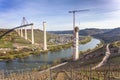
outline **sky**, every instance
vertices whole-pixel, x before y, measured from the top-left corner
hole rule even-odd
[[[0,0],[0,28],[14,28],[12,27],[20,26],[22,22],[22,18],[25,17],[28,23],[34,23],[34,27],[40,29],[42,29],[43,23],[43,21],[46,21],[47,24],[46,27],[48,31],[65,30],[72,30],[73,28],[73,17],[72,13],[69,13],[69,11],[78,10],[89,9],[89,11],[83,12],[77,12],[75,16],[76,16],[76,27],[77,25],[80,29],[91,28],[113,28],[120,27],[120,0]]]

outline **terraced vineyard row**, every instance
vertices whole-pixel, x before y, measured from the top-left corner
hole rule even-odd
[[[104,66],[98,69],[94,70],[93,71],[91,66],[87,67],[89,66],[86,67],[76,68],[73,69],[71,68],[65,69],[61,69],[55,70],[50,69],[42,71],[19,71],[15,72],[9,71],[1,71],[0,74],[0,80],[120,80],[120,65],[108,65]]]
[[[58,79],[62,77],[61,76],[65,78],[63,79],[62,80],[120,80],[120,65],[106,65],[102,67],[95,70],[92,70],[92,66],[79,68],[74,69],[76,68],[72,69],[73,68],[69,69],[71,68],[65,69],[61,69],[60,71],[60,69],[57,71],[53,71],[52,74],[54,73],[53,77],[52,75],[53,79],[54,80],[60,80],[62,79]]]
[[[8,72],[1,72],[0,75],[0,80],[48,80],[50,77],[49,72],[44,72],[44,73],[36,71],[29,71],[31,72],[28,71],[26,72],[20,72],[16,73]]]

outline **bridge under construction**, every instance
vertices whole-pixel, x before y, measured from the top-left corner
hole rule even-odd
[[[25,38],[23,39],[30,41],[28,42],[32,42],[30,43],[34,45],[35,43],[35,39],[34,28],[34,24],[32,23],[28,23],[25,17],[23,17],[21,25],[13,28],[9,30],[1,35],[0,34],[0,39],[9,33],[15,30],[21,38]],[[74,34],[75,38],[74,36],[73,42],[75,40],[74,46],[75,48],[74,52],[76,53],[73,53],[73,58],[74,60],[78,60],[79,58],[79,53],[78,49],[79,41],[79,28],[78,27],[74,27],[74,32],[75,30]],[[43,40],[44,38],[43,42],[44,40],[43,46],[43,50],[47,50],[47,43],[46,28],[46,23],[47,22],[43,21],[43,36],[44,36]],[[30,25],[31,27],[31,39],[28,38],[28,31]]]

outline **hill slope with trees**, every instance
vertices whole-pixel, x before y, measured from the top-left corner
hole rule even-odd
[[[97,38],[104,40],[106,42],[112,42],[120,40],[120,27],[112,29],[98,29],[94,28],[84,29],[79,31],[79,35],[84,36],[88,36],[89,35],[94,37]],[[69,31],[49,31],[49,32],[57,34],[73,34],[73,31],[71,30],[67,30]]]

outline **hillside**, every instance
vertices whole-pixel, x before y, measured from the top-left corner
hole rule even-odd
[[[86,35],[90,35],[96,38],[98,38],[104,40],[106,42],[112,42],[120,40],[120,27],[112,29],[98,29],[94,28],[84,29],[79,31],[79,35],[86,36]],[[72,34],[73,33],[72,29],[70,32],[70,30],[68,31],[50,31],[51,33],[60,34]]]
[[[101,34],[97,34],[93,35],[94,37],[99,38],[105,41],[106,42],[111,42],[115,41],[120,40],[120,27],[118,28],[116,28],[109,31]]]
[[[91,35],[100,34],[110,31],[110,29],[101,29],[93,28],[90,28],[82,30],[79,32],[79,35]]]
[[[44,35],[42,30],[36,29],[34,31],[35,36],[34,34],[35,38],[35,42],[38,43],[43,43],[44,37],[43,38]],[[49,33],[47,33],[47,40],[49,40],[49,39],[57,37],[57,35]],[[28,38],[31,39],[31,30],[28,30]]]
[[[0,45],[1,43],[0,48],[14,48],[16,46],[32,46],[30,41],[28,41],[31,40],[31,30],[28,30],[28,38],[30,40],[26,40],[24,38],[20,37],[16,31],[14,31],[6,35],[1,39],[0,40]],[[43,45],[43,31],[36,29],[34,30],[35,42],[36,43],[40,45]],[[47,34],[47,40],[49,40],[51,38],[55,38],[56,36],[56,35],[48,33]],[[10,29],[0,29],[0,35],[1,35]]]
[[[89,29],[84,29],[79,31],[79,35],[85,36],[90,35],[92,35],[104,33],[110,31],[110,29],[101,29],[91,28],[87,28]],[[67,30],[69,31],[49,31],[50,33],[61,34],[72,34],[74,32],[71,30]]]

